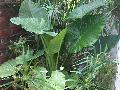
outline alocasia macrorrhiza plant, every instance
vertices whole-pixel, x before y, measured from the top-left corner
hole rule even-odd
[[[24,0],[21,5],[21,7],[19,11],[19,17],[12,18],[11,21],[13,23],[17,25],[21,25],[26,31],[37,34],[41,38],[44,48],[46,54],[46,58],[49,70],[51,71],[56,70],[58,69],[57,65],[58,61],[57,58],[55,58],[54,53],[56,56],[56,52],[58,54],[56,57],[59,57],[59,54],[60,48],[66,33],[67,32],[71,34],[68,41],[71,43],[69,50],[70,52],[74,53],[79,51],[84,47],[91,45],[96,42],[96,41],[100,35],[100,34],[103,29],[105,21],[105,19],[102,12],[102,14],[95,14],[93,15],[88,13],[102,6],[106,5],[107,2],[104,0],[97,0],[93,2],[91,2],[87,4],[79,5],[81,6],[77,7],[70,12],[68,12],[68,10],[62,14],[61,12],[61,17],[63,22],[65,22],[65,26],[58,35],[54,31],[54,25],[49,18],[50,17],[54,18],[52,16],[55,10],[54,9],[54,8],[48,8],[48,12],[45,8],[49,7],[47,6],[41,5],[38,3],[34,3],[33,1],[29,0]],[[51,2],[48,0],[49,5],[53,4],[54,7],[56,6],[57,8],[57,2],[56,5],[51,0]],[[60,11],[59,8],[61,6],[59,6],[55,12]],[[51,16],[48,14],[50,14],[50,10],[52,11],[53,10],[53,12]],[[75,35],[75,33],[71,33],[71,31],[73,32],[77,32],[75,37],[72,35]],[[75,40],[73,41],[69,41],[73,39]],[[54,22],[55,24],[58,22]],[[46,3],[47,5],[47,2]]]
[[[103,13],[98,13],[96,9],[100,8],[107,5],[108,2],[105,0],[96,0],[92,2],[92,1],[85,4],[81,4],[79,0],[66,0],[68,1],[61,0],[55,1],[57,0],[41,0],[43,1],[38,0],[38,2],[36,1],[28,0],[24,0],[21,4],[21,6],[19,12],[19,17],[15,17],[11,19],[11,22],[17,25],[21,25],[26,31],[36,34],[42,42],[44,48],[43,49],[45,53],[44,54],[46,58],[46,66],[48,73],[51,77],[47,80],[49,83],[49,79],[50,79],[51,83],[54,78],[58,75],[64,76],[65,75],[58,71],[59,75],[55,73],[60,67],[59,63],[59,59],[61,47],[65,38],[66,41],[69,49],[68,48],[69,53],[74,53],[78,52],[83,48],[89,46],[90,46],[96,42],[104,28],[105,20],[106,15]],[[56,87],[53,87],[53,90],[61,90],[63,90],[58,88],[55,84],[51,85]],[[59,30],[56,34],[56,27],[61,25],[61,22],[62,24],[61,28],[57,28]],[[0,77],[2,76],[2,79],[4,76],[4,72]],[[55,82],[53,81],[54,82],[52,83],[57,83],[59,87],[57,80]],[[5,66],[4,64],[0,67],[4,67]],[[11,62],[10,60],[9,62],[5,62],[7,63]],[[44,77],[45,81],[46,83],[46,79]],[[5,76],[9,76],[11,75],[7,75]],[[63,84],[62,85],[59,85],[62,86],[63,88]],[[13,73],[10,74],[13,75]],[[64,83],[67,82],[63,80],[65,82]],[[64,85],[65,88],[65,84]]]

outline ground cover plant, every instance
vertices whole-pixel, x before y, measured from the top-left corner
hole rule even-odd
[[[109,12],[104,8],[108,6],[110,2],[106,0],[85,1],[77,0],[47,0],[24,0],[21,4],[19,11],[19,16],[11,18],[11,22],[17,25],[19,25],[27,31],[31,33],[36,39],[38,45],[37,49],[33,50],[29,45],[25,45],[26,40],[16,42],[14,46],[19,50],[16,51],[21,51],[19,56],[14,59],[4,63],[0,67],[0,76],[3,80],[11,78],[13,79],[8,82],[0,86],[6,89],[12,85],[15,89],[15,90],[19,89],[32,90],[62,90],[66,89],[77,90],[111,90],[111,85],[114,78],[115,70],[115,66],[116,62],[110,58],[106,52],[107,45],[105,50],[100,52],[99,54],[94,51],[95,49],[93,46],[95,42],[99,39],[106,23],[107,19],[111,12]],[[104,88],[104,84],[109,82],[104,81],[109,75],[111,83],[106,85]],[[79,58],[74,60],[72,57],[73,56],[80,52],[83,54],[79,54]],[[85,47],[89,49],[87,51],[83,51]],[[20,44],[21,48],[17,48]],[[110,72],[107,71],[109,68]]]

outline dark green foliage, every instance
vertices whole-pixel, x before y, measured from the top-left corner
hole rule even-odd
[[[92,11],[100,7],[105,5],[107,2],[108,1],[102,0],[96,0],[93,2],[91,2],[88,4],[81,5],[73,10],[69,15],[68,18],[71,19],[82,18],[91,11]]]
[[[98,39],[100,37],[107,19],[108,15],[100,10],[101,6],[103,8],[108,4],[106,0],[96,0],[92,1],[84,0],[70,0],[72,1],[66,0],[68,1],[60,0],[24,0],[21,4],[21,6],[19,12],[19,16],[11,19],[11,22],[17,25],[21,25],[24,29],[32,34],[32,33],[36,34],[37,38],[40,44],[43,51],[41,51],[35,54],[31,53],[28,49],[26,55],[23,47],[23,54],[15,59],[15,63],[13,60],[7,62],[0,66],[0,73],[2,73],[0,76],[2,78],[6,77],[11,76],[13,77],[15,82],[13,83],[15,87],[20,86],[20,88],[28,90],[62,90],[65,88],[65,84],[68,88],[78,90],[100,90],[104,88],[100,87],[104,84],[99,82],[99,73],[103,73],[100,77],[102,77],[107,74],[105,72],[111,74],[110,78],[114,73],[109,73],[111,72],[106,71],[110,65],[114,66],[112,61],[109,61],[108,55],[104,52],[100,52],[100,54],[91,55],[91,53],[90,53],[83,55],[82,59],[78,60],[75,64],[76,68],[78,66],[77,70],[75,71],[69,71],[71,70],[69,66],[69,65],[73,65],[72,61],[71,56],[74,53],[80,52],[82,49],[93,45]],[[66,57],[62,57],[61,52],[63,53],[63,56],[66,55]],[[63,65],[69,67],[65,68],[64,69]],[[38,63],[42,61],[43,63],[42,64]],[[15,66],[20,65],[19,68]],[[104,69],[105,71],[101,70]],[[114,69],[110,69],[113,70],[114,72]],[[64,74],[62,72],[63,70]],[[15,74],[17,73],[18,75]]]
[[[114,48],[116,44],[117,46],[118,40],[119,42],[120,36],[118,35],[108,35],[110,36],[100,37],[100,38],[95,44],[97,54],[98,53],[103,52],[106,48],[107,46],[107,52],[110,52],[112,48]]]
[[[101,15],[93,15],[95,16],[91,15],[87,15],[89,16],[86,16],[81,19],[77,20],[68,26],[68,30],[70,34],[68,38],[70,43],[71,43],[70,48],[70,52],[72,52],[72,53],[80,51],[82,48],[93,45],[93,43],[95,43],[99,37],[101,33],[103,30],[105,23],[105,17],[104,17]]]

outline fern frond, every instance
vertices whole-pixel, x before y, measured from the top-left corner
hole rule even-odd
[[[35,59],[40,56],[43,55],[43,51],[41,52],[36,53],[38,54],[33,55],[33,53],[29,51],[29,53],[28,51],[25,55],[24,53],[21,55],[12,60],[10,60],[4,63],[0,66],[0,78],[2,78],[14,75],[17,71],[18,68],[16,67],[19,65],[21,65],[31,60]]]

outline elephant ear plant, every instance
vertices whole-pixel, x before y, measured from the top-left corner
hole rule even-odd
[[[74,74],[75,78],[72,77],[67,74],[64,74],[67,72],[59,65],[60,57],[60,51],[64,49],[61,48],[65,41],[66,42],[68,47],[68,51],[70,54],[73,53],[79,52],[82,48],[93,45],[96,42],[100,35],[103,30],[107,15],[103,13],[97,13],[97,9],[107,5],[109,3],[105,0],[95,0],[94,2],[90,2],[81,5],[80,0],[70,0],[72,1],[66,0],[68,1],[61,0],[55,1],[57,0],[44,0],[40,1],[40,0],[36,1],[28,0],[24,0],[21,4],[21,6],[19,10],[19,15],[20,16],[11,18],[11,22],[17,25],[21,25],[26,31],[33,33],[38,37],[38,41],[40,41],[40,39],[43,46],[42,54],[39,54],[40,50],[39,49],[37,54],[36,52],[37,58],[42,56],[40,55],[44,55],[46,61],[45,64],[46,64],[44,68],[40,66],[31,66],[31,63],[28,65],[27,61],[30,61],[35,60],[34,55],[29,55],[31,56],[27,58],[23,57],[20,57],[20,56],[15,59],[15,63],[13,60],[7,62],[0,66],[0,73],[1,73],[0,77],[2,78],[10,76],[16,76],[15,80],[22,81],[24,82],[22,84],[24,89],[33,90],[64,90],[65,86],[67,86],[70,88],[75,89],[73,88],[78,88],[77,86],[79,82],[78,80],[79,80],[78,74]],[[17,72],[15,72],[16,70],[16,66],[18,65],[22,65]],[[20,61],[24,61],[24,59],[27,64],[21,63],[17,63]],[[6,67],[10,68],[12,64],[11,72],[8,71]],[[21,72],[20,77],[14,73],[19,73],[19,70]],[[61,22],[63,24],[61,28],[56,27],[61,25]],[[57,31],[56,33],[56,28],[61,30]],[[63,72],[59,70],[59,69],[63,70]],[[27,72],[26,70],[25,66],[26,68],[27,66]],[[84,90],[84,87],[83,89],[80,90]],[[22,60],[19,59],[22,58]],[[4,71],[1,70],[4,69]],[[65,62],[64,60],[63,63]],[[72,81],[72,86],[71,84]]]

